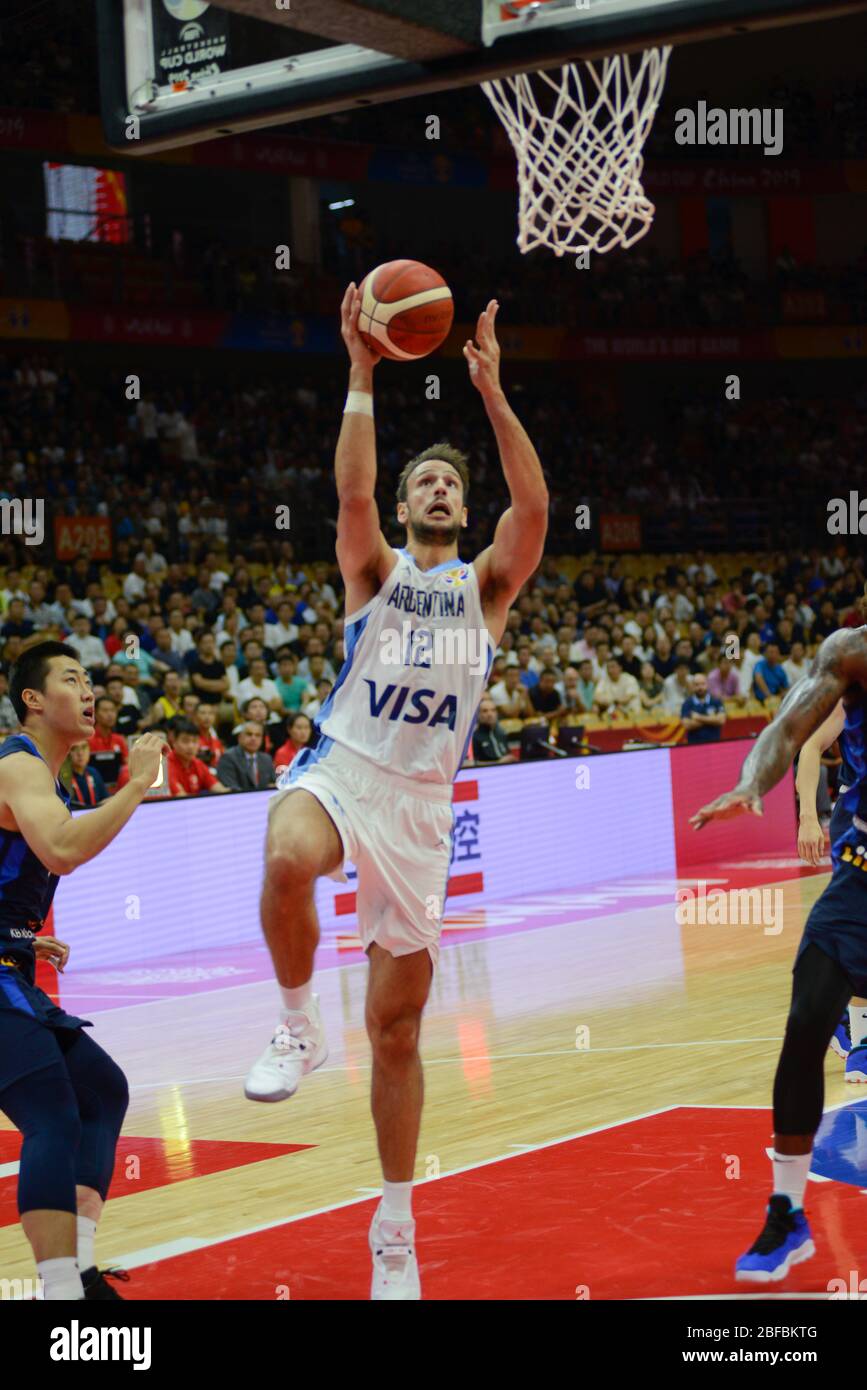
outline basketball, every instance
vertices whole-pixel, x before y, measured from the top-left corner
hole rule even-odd
[[[369,348],[397,361],[413,360],[424,357],[437,349],[447,337],[453,323],[454,307],[452,293],[442,276],[429,266],[413,260],[401,259],[381,264],[366,275],[359,286],[362,298],[358,324],[361,337]]]

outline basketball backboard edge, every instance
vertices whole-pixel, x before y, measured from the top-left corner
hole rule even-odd
[[[121,154],[146,154],[245,131],[479,83],[492,78],[617,51],[633,51],[655,43],[678,43],[720,37],[781,24],[836,17],[867,10],[867,0],[642,0],[639,8],[620,0],[591,0],[587,7],[557,5],[563,19],[541,25],[520,17],[510,26],[495,24],[495,39],[483,43],[482,0],[479,4],[478,46],[457,56],[419,62],[393,57],[348,42],[277,62],[229,72],[178,93],[151,87],[153,99],[130,109],[128,64],[136,63],[135,88],[144,91],[149,59],[142,37],[141,14],[151,0],[96,0],[102,125],[108,145]],[[137,29],[130,30],[128,15],[135,14]]]

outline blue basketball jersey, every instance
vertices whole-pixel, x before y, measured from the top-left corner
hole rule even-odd
[[[35,973],[35,956],[32,943],[34,935],[41,928],[48,913],[59,881],[58,875],[49,872],[33,852],[20,832],[0,829],[0,965],[15,965],[32,984]],[[42,757],[32,740],[24,733],[6,739],[0,747],[0,759],[19,752],[26,752],[37,758]],[[71,797],[60,782],[55,782],[57,794],[67,806]]]

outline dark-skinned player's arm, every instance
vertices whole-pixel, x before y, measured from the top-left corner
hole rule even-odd
[[[502,468],[510,494],[511,504],[499,519],[491,546],[480,552],[475,563],[482,593],[500,593],[511,599],[538,567],[543,554],[548,521],[549,495],[539,457],[523,426],[509,404],[499,381],[500,349],[493,326],[499,304],[492,299],[479,317],[476,332],[477,347],[469,339],[463,349],[472,381],[481,395],[497,441]]]
[[[344,583],[369,576],[375,583],[383,582],[394,562],[393,552],[381,530],[375,496],[376,474],[376,444],[374,418],[368,411],[350,409],[344,413],[335,453],[335,479],[339,505],[337,525],[336,555]],[[358,330],[358,317],[361,305],[360,293],[353,282],[347,288],[341,306],[341,331],[350,359],[349,391],[373,398],[373,370],[382,357],[368,349]]]
[[[781,778],[797,752],[832,713],[837,703],[849,689],[867,687],[867,640],[860,629],[840,629],[828,637],[821,646],[812,673],[790,689],[780,706],[775,719],[762,733],[745,761],[736,787],[700,809],[690,820],[694,828],[699,829],[709,820],[730,818],[746,810],[758,815],[763,814],[761,799]]]
[[[65,875],[94,857],[112,841],[127,822],[157,777],[164,744],[155,734],[142,736],[129,756],[130,778],[128,783],[96,808],[74,818],[58,796],[49,768],[43,761],[26,752],[15,753],[0,761],[0,800],[11,812],[20,831],[31,850],[50,873]]]

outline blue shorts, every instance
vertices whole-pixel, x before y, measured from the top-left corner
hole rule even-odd
[[[29,983],[15,967],[0,966],[0,1090],[27,1075],[57,1062],[59,1050],[54,1034],[56,1030],[76,1030],[92,1024],[66,1012],[55,1004],[40,988]]]
[[[834,866],[831,880],[809,914],[797,955],[795,966],[808,945],[814,944],[838,963],[850,980],[854,996],[867,997],[867,856],[858,856],[855,852],[862,843],[867,847],[867,835],[860,835],[852,824],[852,814],[844,810],[838,798],[829,829],[832,846],[837,843],[837,853],[831,853]]]

